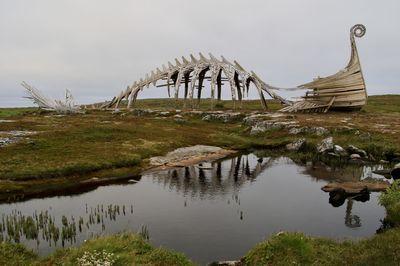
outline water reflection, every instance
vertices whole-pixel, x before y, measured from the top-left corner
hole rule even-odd
[[[337,238],[346,238],[371,236],[381,224],[379,220],[385,216],[384,209],[377,202],[378,193],[355,195],[329,194],[322,191],[321,187],[334,178],[331,167],[318,164],[298,165],[288,158],[259,157],[253,154],[248,154],[222,160],[158,172],[145,173],[135,184],[127,182],[115,185],[103,186],[86,193],[69,196],[47,197],[8,204],[0,204],[0,214],[3,219],[0,223],[1,239],[22,243],[44,255],[54,251],[55,247],[80,245],[86,240],[99,235],[115,233],[121,231],[140,232],[155,245],[161,245],[184,253],[198,263],[205,263],[218,260],[238,258],[263,239],[279,231],[301,231],[307,234]],[[345,171],[338,177],[360,179],[365,178],[366,167],[356,167]],[[47,210],[47,218],[41,222],[40,215],[44,216]]]
[[[276,158],[258,158],[252,154],[240,155],[236,157],[205,164],[206,163],[180,168],[153,173],[150,176],[154,182],[161,184],[167,188],[185,196],[189,195],[193,198],[203,199],[213,197],[217,195],[224,195],[228,193],[234,193],[240,190],[243,185],[255,181],[257,177],[276,162],[280,160]]]

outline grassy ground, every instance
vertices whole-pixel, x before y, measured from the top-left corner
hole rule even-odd
[[[88,241],[79,248],[60,249],[50,256],[42,258],[27,250],[21,245],[5,243],[0,243],[0,265],[93,265],[146,265],[163,266],[165,265],[178,266],[194,265],[191,261],[182,254],[170,251],[163,248],[154,248],[139,235],[129,234],[116,234],[116,235],[98,238]]]
[[[357,241],[359,242],[352,241],[338,242],[326,239],[309,237],[299,233],[284,233],[273,237],[259,244],[255,247],[242,259],[245,265],[361,265],[399,265],[400,261],[400,253],[397,251],[400,244],[400,229],[393,229],[384,233],[365,240]]]
[[[279,148],[301,136],[289,135],[287,130],[274,130],[255,136],[249,134],[250,128],[241,124],[240,121],[228,123],[202,121],[200,116],[192,115],[185,115],[186,122],[175,121],[173,115],[148,115],[138,116],[124,112],[114,114],[110,111],[87,110],[86,114],[80,114],[61,116],[51,113],[31,110],[33,108],[21,109],[0,109],[0,117],[16,121],[9,123],[0,123],[0,133],[15,130],[27,130],[39,133],[15,144],[0,147],[0,192],[11,194],[15,192],[24,192],[38,187],[45,188],[78,181],[82,179],[97,176],[97,171],[103,171],[113,177],[115,169],[130,167],[131,171],[136,172],[147,165],[147,159],[152,156],[160,155],[179,147],[198,144],[213,145],[233,149],[247,149],[257,147]],[[347,132],[335,132],[331,134],[337,144],[344,146],[352,144],[364,149],[373,154],[377,159],[396,156],[396,152],[400,151],[400,100],[400,96],[374,96],[369,98],[369,104],[360,112],[332,112],[325,114],[299,114],[289,115],[290,119],[298,122],[300,126],[322,126],[333,130],[339,127],[351,127],[355,129]],[[138,107],[166,110],[174,110],[175,100],[151,100],[138,101]],[[261,109],[260,101],[246,101],[239,110],[244,113]],[[309,144],[314,145],[326,136],[305,135]],[[219,109],[230,109],[233,105],[230,100],[218,104]],[[210,102],[205,99],[200,106],[201,111],[210,109]],[[273,101],[268,104],[273,112],[281,106]],[[305,156],[313,155],[310,151]],[[389,156],[384,156],[385,151]]]
[[[237,149],[245,149],[257,147],[273,147],[278,148],[299,137],[288,134],[287,130],[274,130],[255,136],[249,135],[249,128],[238,122],[226,123],[202,121],[200,116],[185,116],[186,122],[177,122],[172,116],[147,115],[139,116],[123,113],[102,112],[88,109],[86,114],[63,116],[26,109],[0,109],[0,119],[8,119],[17,121],[9,123],[0,123],[0,132],[15,130],[27,130],[40,132],[18,143],[0,148],[0,194],[29,191],[45,187],[59,188],[78,182],[83,178],[124,175],[137,171],[146,166],[148,157],[162,154],[179,147],[198,144],[205,144]],[[365,240],[354,242],[347,241],[341,243],[324,239],[308,237],[300,233],[284,233],[273,237],[259,244],[243,257],[243,264],[251,265],[399,265],[400,228],[394,228],[384,233]],[[368,104],[361,112],[346,113],[334,112],[326,114],[295,114],[290,117],[302,126],[321,126],[331,129],[335,142],[343,146],[352,144],[365,149],[378,158],[393,159],[400,150],[400,96],[370,96]],[[19,245],[0,243],[0,265],[75,265],[83,260],[99,259],[104,260],[112,259],[116,265],[192,265],[190,261],[182,255],[152,247],[137,235],[120,234],[89,241],[79,248],[61,250],[48,257],[41,258]],[[400,191],[395,187],[383,196],[382,203],[388,211],[388,217],[394,225],[398,223],[399,201]],[[175,101],[143,100],[138,103],[138,107],[168,110],[174,105]],[[243,104],[243,113],[261,109],[258,101],[250,101]],[[325,136],[303,135],[312,146]],[[232,103],[228,101],[218,105],[216,109],[226,110],[232,108]],[[345,132],[333,130],[340,127],[351,127],[355,130]],[[312,148],[299,157],[312,156]],[[279,105],[274,102],[269,105],[272,110],[278,109]],[[210,107],[207,101],[199,107],[204,110]]]

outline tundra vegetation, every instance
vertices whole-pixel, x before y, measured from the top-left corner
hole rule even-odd
[[[347,159],[326,156],[317,152],[317,145],[326,137],[333,137],[334,143],[343,147],[353,145],[367,152],[368,157],[357,162],[366,163],[383,161],[391,166],[400,160],[400,96],[396,95],[370,96],[367,104],[360,112],[332,112],[324,114],[295,114],[264,117],[258,127],[277,121],[289,126],[273,127],[258,131],[253,130],[259,121],[249,123],[243,120],[261,111],[259,101],[245,101],[241,108],[232,111],[241,113],[228,117],[218,116],[218,111],[226,111],[234,109],[231,101],[220,101],[210,113],[210,102],[203,100],[196,112],[188,110],[176,111],[176,107],[183,106],[183,102],[172,100],[139,100],[133,111],[99,111],[87,106],[84,114],[59,115],[31,108],[0,109],[0,200],[5,201],[49,191],[57,191],[82,184],[85,180],[132,176],[149,166],[149,158],[164,154],[176,148],[200,144],[217,146],[229,149],[246,150],[262,148],[272,155],[278,156],[284,154],[298,161],[327,160],[337,163],[348,163]],[[281,233],[266,240],[258,245],[242,258],[241,263],[247,265],[285,265],[289,263],[301,264],[358,265],[395,265],[400,263],[400,256],[396,249],[400,244],[400,230],[396,227],[365,240],[339,242],[306,236],[300,233]],[[152,248],[140,235],[118,234],[88,241],[80,247],[61,250],[50,256],[41,258],[17,244],[2,242],[0,246],[0,265],[71,265],[88,260],[110,261],[112,265],[140,264],[153,265],[192,265],[190,261],[182,255],[159,248]],[[387,218],[393,226],[399,223],[399,211],[400,191],[397,184],[381,195],[380,201],[387,211]],[[286,145],[304,137],[307,143],[298,150],[286,151]],[[322,127],[327,130],[317,133],[307,130],[301,130],[295,134],[289,133],[294,124],[296,128]],[[278,102],[272,101],[267,103],[272,112],[282,107]],[[49,220],[46,225],[53,234],[57,235]],[[28,230],[34,221],[28,220],[26,226]],[[65,230],[73,230],[68,221]],[[27,135],[19,132],[32,132]]]

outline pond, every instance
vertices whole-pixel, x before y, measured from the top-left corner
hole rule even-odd
[[[262,157],[255,154],[247,154],[232,158],[224,159],[213,163],[146,173],[134,180],[130,180],[123,184],[103,186],[88,192],[67,196],[50,197],[0,205],[1,238],[20,242],[42,255],[49,254],[57,248],[78,245],[94,236],[115,233],[123,231],[140,232],[149,238],[151,243],[184,253],[194,261],[200,263],[207,263],[218,260],[238,259],[257,243],[280,231],[298,231],[315,236],[322,236],[337,239],[354,239],[373,235],[380,226],[385,214],[384,208],[378,204],[378,193],[357,197],[334,200],[329,198],[329,193],[322,192],[321,187],[333,179],[350,180],[358,180],[371,177],[379,178],[372,173],[373,167],[359,166],[344,168],[335,168],[320,164],[298,165],[288,158],[282,157],[278,158]]]

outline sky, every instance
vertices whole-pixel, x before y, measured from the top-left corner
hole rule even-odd
[[[356,40],[368,94],[399,94],[400,74],[400,62],[399,58],[400,36],[398,32],[400,24],[400,0],[374,0],[301,0],[203,0],[199,1],[173,0],[0,0],[0,107],[23,106],[32,106],[20,84],[24,80],[52,98],[63,99],[66,87],[71,91],[78,103],[91,103],[108,100],[155,68],[184,55],[203,53],[218,56],[222,55],[231,61],[236,60],[248,71],[252,70],[268,84],[281,87],[293,87],[311,81],[314,77],[332,75],[346,66],[350,56],[349,28],[355,24],[362,23],[367,29],[364,37]],[[150,87],[140,94],[139,98],[167,97],[166,89]],[[256,97],[255,89],[249,97]],[[227,89],[223,95],[227,97],[229,93]]]

